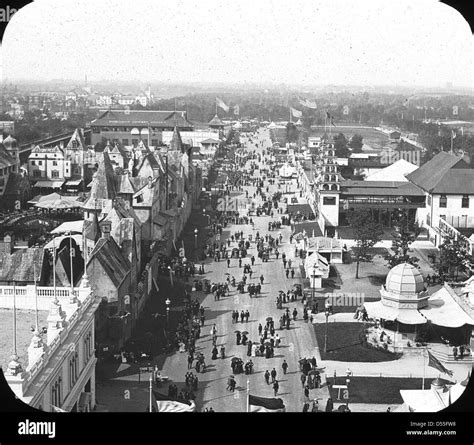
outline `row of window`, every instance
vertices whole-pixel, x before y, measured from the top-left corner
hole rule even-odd
[[[59,178],[60,176],[59,171],[53,170],[50,173],[50,177],[53,178]],[[34,170],[33,173],[33,177],[36,178],[40,178],[42,173],[40,170]],[[67,168],[65,172],[67,175],[69,172],[69,170]]]
[[[439,207],[442,208],[446,208],[448,200],[446,195],[440,195],[439,200]],[[470,198],[469,200],[469,195],[463,195],[461,201],[461,208],[469,208],[469,204]],[[428,195],[427,203],[430,207],[432,204],[432,199],[431,195]]]
[[[37,160],[38,164],[37,165],[35,160],[31,160],[31,165],[36,165],[41,166],[43,165],[43,161],[41,160]],[[58,164],[58,163],[55,159],[53,162],[52,160],[52,165],[55,166],[59,165]]]

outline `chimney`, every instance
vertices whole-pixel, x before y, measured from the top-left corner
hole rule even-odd
[[[111,221],[101,221],[100,224],[100,229],[102,234],[102,238],[107,239],[111,238],[110,237],[111,229]]]

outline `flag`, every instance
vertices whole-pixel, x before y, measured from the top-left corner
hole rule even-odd
[[[317,109],[317,105],[315,102],[305,98],[296,97],[298,98],[298,102],[303,106],[312,109]]]
[[[285,412],[285,406],[281,398],[266,398],[249,395],[249,402],[250,412]]]
[[[187,401],[183,399],[175,399],[159,393],[152,391],[156,401],[158,412],[196,412],[196,407],[194,401]]]
[[[452,139],[456,138],[456,133],[454,129],[453,131],[452,129],[451,134]]]
[[[453,372],[444,367],[444,366],[435,356],[430,353],[430,351],[427,351],[429,360],[428,366],[432,367],[438,370],[443,373],[447,374],[452,377],[453,376]]]
[[[297,118],[301,118],[303,116],[302,112],[291,107],[290,108],[291,112],[293,116],[293,117]]]
[[[224,110],[227,113],[229,110],[229,106],[226,105],[220,98],[216,97],[216,100],[217,106]]]
[[[235,105],[233,109],[234,113],[234,115],[238,115],[240,114],[240,110],[239,105]]]

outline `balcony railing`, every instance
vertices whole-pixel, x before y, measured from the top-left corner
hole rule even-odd
[[[340,202],[340,208],[353,207],[359,207],[364,208],[371,207],[375,208],[379,207],[390,208],[406,208],[411,209],[422,208],[426,207],[424,201],[417,202],[409,201],[397,197],[393,198],[388,197],[384,198],[366,197],[368,198],[354,198],[342,200]]]

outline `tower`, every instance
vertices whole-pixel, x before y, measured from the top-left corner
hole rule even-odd
[[[320,162],[318,168],[319,172],[317,183],[319,198],[319,207],[325,222],[325,230],[329,235],[333,235],[335,229],[339,224],[339,209],[340,187],[340,178],[335,148],[333,143],[324,143],[320,149]]]

